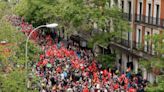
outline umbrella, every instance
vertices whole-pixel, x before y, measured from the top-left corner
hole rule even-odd
[[[49,63],[47,65],[45,65],[49,68],[53,66]]]

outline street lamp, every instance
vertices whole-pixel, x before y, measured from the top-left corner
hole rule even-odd
[[[25,64],[27,74],[28,72],[27,66],[28,67],[27,63],[28,63],[27,59],[27,55],[28,51],[27,48],[29,39],[34,31],[38,31],[36,30],[43,27],[52,28],[54,28],[58,26],[58,24],[55,23],[51,24],[50,24],[38,26],[38,27],[32,30],[27,38],[26,42],[25,53],[25,59],[26,63]],[[27,76],[27,78],[28,78],[28,77]]]

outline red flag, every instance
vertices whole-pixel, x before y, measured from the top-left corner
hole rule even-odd
[[[54,59],[52,59],[54,58],[50,59],[50,63],[53,64],[54,63]]]
[[[61,70],[62,72],[61,67],[57,67],[56,70],[56,72],[61,72]]]
[[[51,56],[50,55],[50,51],[47,51],[46,54],[47,57]]]
[[[124,81],[126,85],[127,83],[128,85],[128,79],[126,77]]]
[[[83,67],[85,66],[81,66],[81,69],[83,72],[85,68]]]
[[[117,83],[113,86],[114,90],[117,90],[119,88],[119,84]]]
[[[136,92],[136,89],[135,89],[131,87],[131,89],[130,87],[128,92]]]
[[[83,92],[89,92],[89,90],[86,86],[83,90]]]
[[[40,56],[40,60],[41,60],[45,57],[44,56],[42,53]]]
[[[108,75],[108,71],[105,69],[103,72],[103,76],[104,76]]]
[[[40,60],[37,64],[37,66],[41,66],[42,64],[42,62]]]
[[[45,65],[49,62],[48,61],[47,59],[44,59],[42,64]]]

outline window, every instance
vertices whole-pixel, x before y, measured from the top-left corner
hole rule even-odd
[[[159,22],[158,24],[159,20],[159,5],[156,5],[156,23],[158,26]]]
[[[140,45],[141,41],[141,30],[139,28],[138,33],[138,42]]]
[[[129,7],[128,14],[129,12],[128,17],[129,21],[131,18],[131,2],[129,0],[128,5]]]
[[[149,45],[149,39],[147,42],[147,52],[149,52],[149,47],[150,43]],[[151,35],[150,34],[150,32],[147,32],[147,36]]]
[[[121,6],[122,4],[122,12],[124,12],[124,2],[123,0]]]
[[[151,4],[148,4],[148,23],[150,23],[151,11]]]
[[[140,8],[139,13],[139,21],[141,21],[142,11],[142,2],[140,2],[139,5]]]
[[[137,29],[136,32],[136,45],[135,43],[136,47],[137,48],[141,48],[142,44],[142,36],[141,29]]]
[[[130,36],[131,36],[129,31],[128,34],[128,47],[130,47]]]

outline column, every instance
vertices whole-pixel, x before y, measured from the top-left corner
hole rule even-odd
[[[139,68],[138,64],[138,60],[135,58],[133,58],[133,64],[135,73],[139,72],[138,71],[138,66]]]
[[[126,54],[123,53],[122,56],[122,63],[121,67],[122,65],[122,70],[126,71],[127,67],[127,58]]]
[[[142,68],[143,78],[146,79],[147,79],[147,70],[144,68]]]
[[[146,77],[148,77],[148,81],[153,84],[155,80],[155,78],[154,74],[150,72],[149,74],[148,72],[148,76]]]

